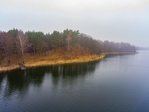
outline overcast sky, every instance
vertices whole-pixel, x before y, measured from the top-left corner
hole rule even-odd
[[[46,33],[55,30],[61,31],[67,28],[75,30],[79,30],[80,32],[85,33],[90,35],[94,38],[102,40],[109,40],[118,42],[120,41],[129,42],[136,45],[143,46],[149,46],[149,0],[0,0],[0,30],[6,31],[10,29],[15,28],[21,29],[25,31],[29,30],[42,31]]]

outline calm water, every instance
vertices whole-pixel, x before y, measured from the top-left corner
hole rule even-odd
[[[0,112],[149,112],[149,52],[143,51],[138,54],[134,55],[130,55],[110,57],[100,62],[84,64],[53,66],[46,67],[27,70],[26,72],[19,71],[13,71],[6,74],[0,75]]]

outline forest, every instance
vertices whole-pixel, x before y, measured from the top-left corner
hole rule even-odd
[[[89,55],[93,54],[97,54],[115,52],[136,52],[136,47],[128,43],[122,43],[124,42],[119,43],[108,41],[94,40],[91,36],[78,32],[80,31],[71,30],[67,29],[62,32],[56,31],[54,31],[51,33],[44,34],[43,32],[30,31],[24,32],[21,30],[16,29],[12,29],[7,32],[5,31],[0,31],[0,65],[7,64],[5,63],[9,64],[15,60],[17,64],[20,61],[24,61],[24,58],[26,58],[26,56],[41,56],[50,54],[51,55],[58,52],[61,55],[65,55],[66,58],[73,56]]]

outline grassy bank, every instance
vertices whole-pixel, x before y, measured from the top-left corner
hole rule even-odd
[[[135,54],[136,53],[128,52],[113,52],[105,53],[98,55],[90,54],[88,53],[82,54],[83,51],[79,52],[79,53],[75,51],[71,52],[69,52],[60,50],[58,51],[53,51],[45,55],[46,54],[42,55],[34,55],[26,54],[25,57],[25,65],[27,68],[43,66],[54,65],[77,63],[85,63],[94,61],[98,61],[101,60],[107,56],[125,55],[131,54]],[[0,73],[10,71],[15,69],[19,69],[19,65],[17,64],[21,61],[19,59],[15,59],[13,56],[13,61],[10,62],[12,63],[8,65],[6,64],[0,65]]]
[[[57,54],[53,54],[55,55],[38,56],[26,56],[25,61],[25,65],[27,68],[36,67],[42,66],[55,65],[64,64],[79,63],[84,63],[89,62],[102,60],[105,56],[105,54],[97,55],[91,55],[75,56],[71,57],[68,55],[69,56],[61,55],[61,56]],[[0,73],[13,70],[16,69],[20,68],[19,67],[19,65],[17,64],[9,64],[11,65],[0,66]]]

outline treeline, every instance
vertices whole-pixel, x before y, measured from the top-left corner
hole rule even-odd
[[[69,51],[76,49],[75,52],[80,49],[84,49],[82,51],[92,54],[97,54],[105,52],[134,52],[136,51],[135,46],[133,46],[127,43],[118,43],[106,41],[102,41],[96,40],[87,35],[83,34],[78,31],[69,30],[67,29],[62,32],[57,31],[53,31],[53,33],[49,33],[45,34],[42,32],[38,32],[32,31],[24,32],[20,30],[16,29],[12,29],[7,32],[0,32],[0,60],[4,59],[6,58],[11,59],[14,54],[17,57],[22,57],[23,52],[24,53],[35,54],[45,54],[50,51],[52,50],[61,49]]]

